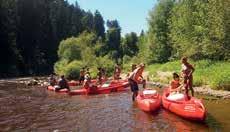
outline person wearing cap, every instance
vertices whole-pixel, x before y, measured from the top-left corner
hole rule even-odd
[[[142,74],[144,70],[145,64],[143,63],[142,62],[138,68],[137,68],[129,75],[128,80],[128,81],[130,85],[132,93],[133,91],[132,100],[134,101],[138,94],[139,89],[138,86],[139,78],[142,78],[143,80]]]
[[[66,89],[64,88],[68,89],[69,92],[70,90],[70,89],[66,79],[65,79],[64,75],[61,75],[61,78],[58,84],[58,86],[60,87],[56,88],[55,89],[56,92],[62,89]]]
[[[85,69],[83,66],[80,70],[79,82],[80,86],[83,82],[84,81]]]
[[[182,75],[184,82],[183,80],[184,84],[185,92],[188,97],[188,87],[191,91],[192,98],[194,95],[194,90],[192,84],[193,86],[192,82],[193,84],[193,77],[192,75],[195,70],[193,66],[187,62],[187,59],[184,55],[181,60],[182,62],[182,71],[181,69],[182,73]]]

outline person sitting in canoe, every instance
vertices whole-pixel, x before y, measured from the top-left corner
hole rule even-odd
[[[81,85],[83,83],[84,79],[85,72],[85,68],[84,67],[80,69],[79,83]]]
[[[91,79],[90,75],[88,74],[87,74],[83,77],[85,78],[83,83],[83,87],[86,89],[87,89],[88,92],[97,90],[97,86],[96,86],[92,84],[90,79]]]
[[[182,76],[184,80],[184,84],[185,90],[186,95],[188,96],[188,87],[191,91],[192,98],[194,95],[194,90],[192,84],[193,86],[192,82],[193,84],[193,77],[192,75],[195,70],[193,66],[187,62],[187,58],[185,56],[181,58],[182,62]]]
[[[143,79],[142,75],[143,69],[144,71],[145,64],[143,63],[141,63],[139,67],[134,70],[129,76],[128,79],[129,84],[130,82],[131,91],[133,92],[132,99],[134,101],[138,94],[138,89],[139,91],[138,85],[138,81],[139,83],[140,78]]]
[[[49,78],[49,82],[51,86],[55,86],[57,83],[56,78],[55,80],[54,74],[51,74]]]
[[[173,79],[170,83],[170,95],[175,94],[180,92],[182,87],[184,86],[180,84],[179,75],[178,74],[174,72],[173,75]]]
[[[183,86],[183,84],[180,84],[179,75],[177,73],[173,73],[173,79],[170,83],[170,93],[168,97],[167,98],[167,99],[177,101],[184,101],[185,99],[185,98],[184,94],[180,93],[181,89]]]
[[[121,64],[119,68],[118,64],[116,67],[115,65],[114,74],[114,80],[116,80],[120,79],[121,68]]]
[[[61,78],[58,84],[58,86],[59,87],[55,88],[56,93],[57,92],[62,89],[66,89],[64,88],[68,89],[69,93],[70,91],[70,89],[66,79],[65,79],[64,75],[61,75]]]

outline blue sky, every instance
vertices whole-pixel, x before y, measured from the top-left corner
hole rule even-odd
[[[149,11],[153,8],[156,3],[157,0],[77,0],[77,1],[81,8],[87,11],[89,10],[94,13],[96,9],[97,10],[101,13],[106,23],[107,19],[112,20],[117,19],[122,29],[122,36],[126,33],[135,32],[139,35],[142,29],[146,31],[148,27],[147,20],[148,15]],[[67,0],[71,3],[75,3],[76,0]]]

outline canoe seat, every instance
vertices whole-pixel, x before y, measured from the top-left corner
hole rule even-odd
[[[144,90],[143,93],[143,95],[147,95],[152,94],[150,95],[155,95],[157,91],[155,90]]]
[[[185,98],[184,94],[178,93],[176,94],[172,94],[167,97],[168,100],[180,101],[184,101],[185,99]]]
[[[110,84],[104,84],[100,87],[106,87],[110,86]]]

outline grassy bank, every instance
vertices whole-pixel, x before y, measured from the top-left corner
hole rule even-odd
[[[223,90],[230,90],[230,62],[222,62],[207,60],[202,60],[200,61],[188,61],[195,67],[195,71],[193,75],[194,79],[193,85],[196,86],[209,85],[212,89]],[[147,66],[146,70],[144,71],[150,71],[150,79],[154,81],[158,81],[164,83],[169,83],[169,82],[172,78],[172,72],[176,72],[181,75],[181,61],[172,61],[174,62],[170,62],[163,64],[154,64]]]

